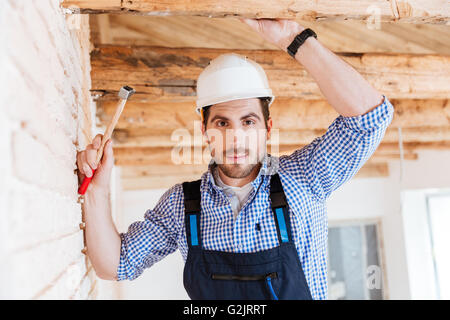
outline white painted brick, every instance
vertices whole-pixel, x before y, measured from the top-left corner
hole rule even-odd
[[[61,275],[71,263],[78,262],[81,258],[84,262],[84,256],[81,252],[83,245],[83,236],[81,231],[77,233],[59,240],[41,244],[36,247],[25,251],[21,251],[5,258],[8,262],[14,266],[10,275],[13,286],[11,289],[11,298],[16,299],[27,299],[32,298],[47,287],[58,282],[57,277]]]
[[[63,60],[71,59],[71,55],[67,52],[62,57],[57,54],[62,50],[67,51],[67,46],[73,47],[72,41],[66,41],[66,45],[58,46],[50,41],[45,42],[40,38],[49,40],[50,36],[47,22],[43,22],[36,9],[28,6],[24,12],[15,13],[11,15],[12,25],[13,31],[9,33],[8,52],[13,62],[21,73],[21,76],[28,80],[29,84],[27,89],[35,94],[40,100],[39,104],[43,110],[47,109],[49,113],[58,124],[59,122],[64,129],[76,128],[73,117],[77,109],[76,105],[80,102],[75,97],[74,93],[81,87],[79,76],[71,76],[77,73],[73,70],[81,69],[79,60],[74,60],[73,65],[70,70],[61,64]],[[62,106],[67,106],[71,112],[67,112],[67,108],[62,108]],[[77,96],[83,96],[78,91]],[[73,136],[76,131],[71,131]],[[72,56],[77,53],[73,52]]]
[[[96,298],[98,299],[105,300],[113,300],[120,299],[120,295],[121,287],[124,284],[121,282],[105,280],[101,280],[100,278],[97,278],[97,294]]]
[[[0,115],[0,177],[1,175],[0,184],[0,257],[5,255],[7,243],[11,239],[9,235],[10,230],[5,222],[7,217],[11,214],[7,209],[8,207],[8,192],[7,192],[11,182],[11,130],[10,125],[6,118]],[[13,285],[8,276],[11,266],[10,264],[4,263],[0,262],[0,299],[5,299],[9,289]]]
[[[71,265],[49,290],[45,291],[46,292],[37,298],[42,300],[53,299],[66,299],[75,298],[82,299],[86,298],[89,291],[90,283],[89,278],[84,277],[86,270],[86,266],[85,259],[81,258],[78,262],[73,265]]]
[[[61,61],[65,69],[71,73],[71,76],[75,77],[81,83],[83,76],[81,68],[76,62],[81,60],[81,55],[77,46],[78,40],[72,38],[69,30],[67,27],[66,19],[62,11],[59,7],[55,8],[51,2],[48,1],[35,7],[40,14],[44,21],[49,21],[51,18],[53,23],[48,25],[48,30],[54,40],[56,47],[61,48],[58,53],[61,57]]]
[[[75,167],[75,163],[66,163],[55,157],[47,147],[23,131],[20,130],[13,133],[12,139],[13,143],[13,172],[16,177],[23,181],[40,187],[46,190],[51,190],[64,196],[70,197],[74,197],[78,184],[78,179],[74,172]]]
[[[84,275],[84,277],[79,285],[79,286],[75,292],[70,296],[70,299],[78,300],[83,299],[85,299],[89,293],[92,283],[90,278],[90,274],[95,272],[91,267],[88,272]]]
[[[66,234],[79,230],[79,224],[81,221],[81,206],[72,198],[64,197],[51,191],[43,190],[37,187],[23,183],[19,181],[15,181],[8,192],[9,204],[7,211],[15,214],[6,215],[6,218],[1,222],[9,229],[9,237],[16,240],[4,242],[5,252],[13,252],[40,242],[54,239]]]
[[[73,162],[76,156],[76,149],[74,143],[76,140],[76,135],[68,130],[63,130],[52,118],[48,112],[43,112],[40,102],[35,96],[26,94],[19,94],[15,92],[11,92],[7,93],[9,96],[8,103],[11,108],[7,108],[7,113],[10,119],[15,121],[26,131],[31,135],[44,144],[57,156],[63,160],[69,162]],[[24,86],[24,80],[16,73],[10,72],[10,84],[15,87],[20,88]]]

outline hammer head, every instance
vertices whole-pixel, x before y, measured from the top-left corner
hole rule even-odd
[[[135,93],[135,90],[132,88],[128,86],[123,86],[119,91],[118,95],[119,97],[119,98],[127,100],[131,95]]]

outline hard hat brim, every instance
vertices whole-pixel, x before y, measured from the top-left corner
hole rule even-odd
[[[275,98],[276,97],[272,94],[268,92],[264,93],[256,93],[244,95],[240,95],[225,97],[206,100],[208,99],[204,99],[204,101],[198,100],[197,99],[196,113],[201,116],[201,112],[200,110],[205,107],[208,106],[224,102],[243,99],[259,98],[266,97],[270,97],[271,99],[269,103],[269,107],[273,102]]]

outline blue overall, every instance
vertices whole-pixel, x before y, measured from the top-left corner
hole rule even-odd
[[[292,237],[288,206],[279,176],[279,174],[271,175],[270,188],[270,196],[272,209],[277,228],[279,247],[252,253],[236,253],[203,249],[200,229],[201,213],[201,205],[200,180],[183,183],[185,211],[185,224],[188,246],[188,254],[184,269],[183,285],[191,299],[211,299],[242,300],[255,299],[259,300],[270,299],[295,299],[308,300],[312,299]]]

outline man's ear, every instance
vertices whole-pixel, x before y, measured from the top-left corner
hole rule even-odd
[[[267,121],[267,140],[269,140],[271,136],[272,123],[272,119],[269,115],[269,117]]]
[[[210,144],[209,138],[206,131],[206,128],[203,122],[202,123],[201,127],[202,135],[205,139],[208,144]]]

